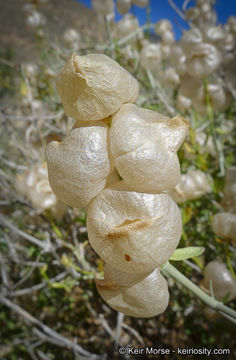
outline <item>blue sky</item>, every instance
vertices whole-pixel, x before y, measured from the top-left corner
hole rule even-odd
[[[161,19],[165,18],[169,19],[172,23],[177,39],[181,36],[181,28],[187,29],[187,25],[176,13],[169,4],[167,0],[150,0],[151,12],[151,21],[154,23]],[[218,22],[222,23],[224,24],[229,16],[232,15],[236,16],[236,0],[216,0],[216,5],[215,7],[217,12],[218,18]],[[134,14],[138,17],[140,25],[143,25],[146,21],[146,13],[145,9],[134,6],[133,11],[134,9]],[[91,0],[75,0],[87,6],[87,7],[91,7]],[[184,1],[185,0],[174,0],[175,3],[180,9]],[[117,12],[115,20],[119,20],[121,17]],[[191,6],[196,2],[191,0],[189,6]]]

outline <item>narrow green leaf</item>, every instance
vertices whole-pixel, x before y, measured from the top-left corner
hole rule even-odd
[[[182,260],[191,258],[199,256],[205,251],[204,247],[186,247],[184,248],[176,249],[170,258],[170,260],[176,261],[180,261]]]

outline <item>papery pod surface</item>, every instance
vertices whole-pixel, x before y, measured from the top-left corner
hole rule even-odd
[[[86,207],[92,198],[96,196],[105,186],[107,177],[111,171],[107,147],[107,128],[105,126],[94,126],[74,128],[63,142],[51,142],[47,145],[46,152],[48,167],[49,181],[53,191],[60,200],[73,207]]]
[[[186,61],[186,70],[188,74],[194,77],[201,79],[208,76],[214,72],[219,66],[221,62],[221,54],[214,45],[206,43],[200,43],[192,46],[188,53]]]
[[[180,172],[179,161],[176,152],[181,145],[188,131],[188,122],[179,116],[170,119],[156,112],[149,110],[140,108],[133,104],[125,104],[112,118],[112,123],[110,133],[111,152],[115,159],[115,165],[119,173],[127,185],[132,185],[134,191],[153,193],[159,192],[173,188],[180,180]]]
[[[113,12],[114,10],[114,1],[112,0],[92,0],[92,7],[94,11],[98,14],[102,16],[105,16]]]
[[[213,216],[212,227],[217,236],[219,236],[225,239],[231,239],[233,244],[236,246],[236,216],[235,214],[225,213],[220,213]]]
[[[117,0],[116,4],[117,10],[120,14],[124,14],[128,12],[132,4],[132,1],[130,0]]]
[[[181,203],[190,200],[196,199],[202,196],[206,193],[211,191],[211,187],[210,182],[206,174],[199,170],[191,170],[186,173],[181,175],[181,180],[176,186],[170,193],[172,197],[177,203]]]
[[[160,273],[159,269],[155,269],[152,273],[144,277],[137,279],[137,275],[121,272],[106,264],[104,270],[104,280],[96,280],[96,285],[100,295],[112,308],[129,316],[146,318],[148,317],[152,317],[164,312],[168,305],[169,297],[167,282]]]
[[[91,54],[83,56],[79,56],[73,53],[62,70],[57,77],[56,83],[58,92],[63,104],[66,114],[78,120],[88,121],[93,120],[101,120],[114,113],[120,108],[123,103],[134,102],[137,97],[139,89],[138,83],[132,75],[117,63],[107,56],[100,54]]]
[[[90,203],[87,212],[87,226],[89,241],[94,249],[103,260],[121,271],[129,273],[146,273],[152,271],[157,267],[167,261],[177,246],[181,235],[181,228],[182,226],[180,212],[175,202],[166,194],[155,195],[105,189]]]
[[[210,289],[210,281],[212,281],[212,285],[214,293],[214,297],[218,300],[222,300],[224,297],[228,295],[228,302],[236,297],[236,283],[232,276],[230,272],[225,265],[225,264],[217,260],[215,260],[209,263],[208,263],[204,270],[204,278],[202,282],[202,284],[205,288],[206,289]]]

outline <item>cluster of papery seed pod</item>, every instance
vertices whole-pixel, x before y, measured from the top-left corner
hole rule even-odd
[[[114,13],[115,11],[115,5],[114,0],[92,0],[92,6],[95,12],[101,17],[106,17],[108,21],[114,19],[115,15]],[[132,5],[135,5],[143,8],[147,6],[148,4],[148,0],[118,0],[116,1],[116,5],[117,11],[121,14],[126,14],[130,9]]]
[[[215,2],[210,0],[204,1],[196,1],[196,6],[189,8],[185,11],[185,18],[190,21],[190,29],[183,32],[181,39],[177,42],[174,35],[172,24],[166,19],[158,21],[155,25],[155,32],[159,38],[159,42],[153,42],[144,38],[143,33],[140,29],[138,19],[132,14],[128,12],[132,3],[141,6],[147,6],[146,1],[137,3],[130,0],[121,0],[117,2],[117,9],[124,15],[122,19],[112,25],[114,38],[119,39],[124,38],[131,33],[135,31],[138,35],[133,38],[129,45],[121,49],[121,54],[126,62],[132,56],[141,63],[142,69],[154,71],[153,72],[166,88],[170,94],[177,90],[176,104],[181,111],[186,111],[192,108],[200,114],[207,115],[207,105],[206,96],[209,100],[209,103],[215,111],[225,111],[230,105],[232,101],[232,94],[236,94],[235,62],[236,57],[235,46],[235,40],[236,18],[231,16],[225,26],[216,25],[216,14],[213,6]],[[208,83],[204,84],[203,80],[207,78]],[[113,4],[113,12],[114,8],[113,1],[109,2]],[[130,45],[132,43],[132,50],[131,52]]]
[[[40,212],[50,209],[55,216],[60,217],[65,213],[67,207],[64,203],[58,200],[56,196],[52,192],[51,188],[48,181],[48,176],[47,165],[44,161],[43,163],[38,163],[34,165],[28,170],[26,170],[16,175],[14,186],[17,193],[22,196],[27,198],[35,209]]]
[[[228,239],[232,241],[232,243],[236,248],[236,166],[231,166],[233,167],[228,168],[226,173],[224,191],[223,189],[224,195],[221,204],[224,210],[225,211],[214,215],[213,219],[212,224],[213,229],[216,235],[224,239]]]
[[[75,125],[63,142],[50,142],[47,146],[46,152],[50,185],[53,191],[60,200],[73,207],[84,207],[87,212],[87,229],[91,245],[105,263],[103,280],[97,280],[97,288],[104,300],[113,308],[131,316],[150,317],[161,313],[166,309],[169,297],[167,283],[160,273],[160,266],[166,262],[177,247],[181,234],[182,226],[180,212],[177,205],[168,193],[174,188],[181,179],[179,161],[176,153],[184,140],[189,126],[187,121],[179,115],[170,119],[156,112],[140,108],[133,104],[139,92],[139,85],[135,78],[117,63],[105,55],[93,54],[82,56],[72,55],[69,59],[57,78],[57,88],[67,115],[75,118]]]

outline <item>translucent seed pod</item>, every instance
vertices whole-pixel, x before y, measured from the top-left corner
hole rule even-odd
[[[120,108],[123,103],[136,101],[139,89],[139,85],[136,79],[127,71],[106,55],[98,54],[93,54],[82,56],[78,56],[74,53],[69,59],[66,64],[57,77],[56,82],[58,92],[63,104],[66,114],[78,120],[88,121],[93,120],[101,120],[114,113]]]
[[[156,23],[155,30],[156,34],[160,36],[164,34],[167,31],[172,31],[172,25],[170,21],[166,19],[162,19],[164,20],[161,20]]]
[[[145,7],[148,5],[148,1],[150,0],[132,0],[133,5],[137,5],[136,6],[144,8]]]
[[[129,316],[146,318],[158,315],[164,312],[168,305],[169,297],[167,283],[163,276],[160,273],[159,269],[155,269],[152,273],[144,277],[136,274],[129,274],[119,271],[107,264],[105,264],[104,271],[104,280],[96,280],[96,285],[99,293],[102,297],[112,308]]]
[[[167,44],[162,43],[161,45],[161,49],[162,59],[165,60],[169,59],[169,57],[171,53],[171,46]]]
[[[182,227],[180,212],[176,204],[168,194],[145,194],[133,192],[119,191],[108,189],[104,189],[89,205],[87,211],[87,227],[89,240],[93,248],[103,260],[118,270],[130,273],[140,274],[150,272],[168,260],[171,255],[176,248],[180,239]]]
[[[213,139],[213,138],[210,134],[207,138],[207,134],[203,132],[198,132],[195,139],[197,144],[199,145],[199,153],[201,154],[208,153],[212,155],[214,158],[216,155],[216,151]]]
[[[125,37],[136,30],[139,29],[139,23],[137,18],[132,14],[125,14],[122,19],[115,23],[114,30],[114,37],[118,38],[119,39]],[[141,31],[133,41],[134,43],[138,38],[142,37]]]
[[[185,13],[185,16],[186,20],[194,21],[197,20],[200,14],[200,13],[199,9],[195,7],[190,7],[192,8],[188,8]]]
[[[16,175],[15,182],[15,189],[18,194],[26,198],[30,201],[32,205],[37,211],[42,212],[45,210],[50,209],[55,216],[61,217],[65,213],[66,209],[65,204],[61,203],[52,192],[51,188],[48,181],[47,163],[40,163],[34,165],[28,170]]]
[[[69,28],[71,29],[66,29],[66,30],[63,35],[63,40],[65,44],[66,45],[73,49],[73,50],[77,50],[79,48],[79,44],[81,40],[81,37],[79,33],[75,29]]]
[[[236,17],[234,16],[230,16],[227,21],[227,25],[228,25],[231,32],[235,35],[236,35]]]
[[[180,78],[178,74],[174,68],[170,67],[166,69],[164,73],[164,81],[168,84],[175,86],[177,86],[180,82]]]
[[[225,211],[236,214],[236,166],[231,166],[231,167],[227,169],[226,173],[224,191],[223,189],[224,195],[221,204]]]
[[[206,175],[206,174],[201,171],[197,170],[190,170],[185,174],[181,175],[181,180],[170,194],[174,200],[178,203],[180,203],[184,202],[188,200],[191,200],[199,198],[206,194],[206,193],[211,191],[211,187],[209,179]]]
[[[212,227],[217,236],[221,237],[224,239],[228,239],[232,240],[233,245],[236,246],[236,216],[235,214],[225,213],[220,213],[213,216]]]
[[[147,43],[142,49],[140,54],[140,58],[141,66],[146,70],[153,70],[157,69],[157,68],[160,63],[162,59],[162,54],[161,45],[159,44],[153,44]]]
[[[236,283],[232,276],[230,272],[226,267],[225,264],[217,260],[211,261],[213,262],[208,263],[204,270],[204,278],[202,284],[206,290],[210,290],[210,280],[212,284],[214,295],[217,300],[221,300],[228,295],[228,301],[233,300],[236,296]]]
[[[132,4],[132,0],[117,0],[116,4],[117,10],[120,14],[126,14],[129,10]]]
[[[121,107],[120,111],[113,116],[110,134],[111,151],[115,161],[115,166],[124,181],[128,185],[132,185],[134,191],[153,193],[161,192],[173,188],[180,180],[180,171],[178,158],[176,152],[180,147],[188,131],[189,126],[187,121],[179,116],[170,119],[156,112],[150,110],[139,108],[135,105],[131,104],[126,104]]]
[[[105,187],[107,177],[111,171],[107,147],[107,128],[105,126],[91,126],[72,129],[70,133],[63,142],[52,141],[47,145],[46,152],[48,167],[49,181],[53,191],[60,200],[73,207],[78,208],[86,207],[91,200]]]
[[[27,14],[26,19],[26,23],[30,28],[34,28],[45,25],[46,24],[46,20],[44,16],[44,15],[37,11],[34,10]]]
[[[225,90],[221,85],[215,84],[208,84],[207,87],[209,98],[213,110],[218,111],[224,111],[229,107],[231,100],[231,96],[230,92]],[[201,114],[206,114],[207,112],[206,97],[206,91],[204,86],[201,86],[198,90],[193,100],[193,107]]]
[[[190,98],[184,96],[179,94],[177,97],[177,105],[180,110],[183,111],[189,110],[191,107],[192,102]]]
[[[180,41],[180,44],[182,48],[185,52],[188,52],[190,49],[191,51],[192,46],[197,44],[201,44],[203,40],[201,31],[196,27],[194,27],[187,31],[184,31]]]
[[[26,75],[30,78],[34,78],[38,76],[39,74],[39,69],[37,64],[33,63],[25,63],[24,65],[23,63],[23,68]]]
[[[171,53],[170,60],[171,64],[175,67],[177,72],[182,76],[183,76],[186,71],[186,63],[185,65],[186,60],[186,56],[183,50],[180,46],[175,46],[171,47]]]
[[[114,4],[113,0],[92,0],[92,7],[93,9],[98,15],[105,16],[109,14],[114,12]]]
[[[225,37],[225,33],[223,29],[220,25],[216,26],[211,26],[207,25],[209,26],[205,26],[202,32],[203,34],[204,41],[208,43],[211,43],[217,46],[223,42],[224,42]]]
[[[175,43],[175,39],[174,34],[172,31],[167,31],[165,32],[161,35],[161,39],[163,43],[169,45],[173,45]]]
[[[219,66],[221,62],[221,56],[219,52],[214,45],[206,43],[202,43],[193,46],[189,52],[187,56],[186,63],[186,70],[188,74],[194,77],[201,79],[213,73]]]

